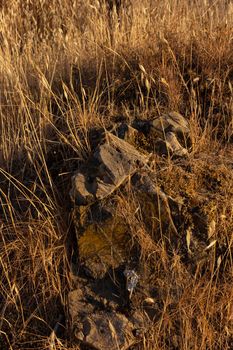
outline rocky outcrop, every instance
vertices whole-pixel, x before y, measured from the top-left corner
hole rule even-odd
[[[97,281],[104,280],[110,271],[115,271],[123,266],[126,272],[121,277],[124,282],[124,289],[128,292],[126,299],[130,299],[139,278],[137,273],[129,267],[132,249],[132,234],[129,222],[126,218],[123,208],[128,199],[132,198],[143,219],[146,230],[150,233],[152,241],[160,240],[161,232],[166,232],[166,236],[178,239],[179,233],[174,220],[175,216],[179,214],[181,203],[167,195],[158,184],[156,175],[153,169],[153,154],[148,146],[143,148],[146,139],[153,139],[154,145],[151,150],[156,150],[154,143],[161,143],[167,154],[178,157],[187,156],[188,150],[180,144],[189,131],[188,122],[180,115],[174,112],[150,121],[140,121],[136,120],[130,125],[123,123],[106,132],[100,143],[92,153],[88,161],[79,168],[72,178],[72,186],[70,194],[74,207],[74,221],[77,239],[79,263],[83,270],[88,276]],[[69,294],[69,305],[72,322],[76,338],[82,343],[92,346],[97,349],[127,349],[136,341],[134,329],[139,327],[132,314],[126,316],[121,308],[107,307],[99,295],[98,307],[93,307],[93,301],[96,297],[95,293],[91,303],[79,287]],[[135,319],[141,319],[138,315]]]

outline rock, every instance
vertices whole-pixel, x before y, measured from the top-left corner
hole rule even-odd
[[[80,315],[85,315],[89,313],[93,312],[94,308],[92,304],[88,302],[88,301],[84,295],[83,291],[81,289],[77,289],[72,291],[71,291],[68,296],[69,313],[70,313],[72,324],[75,325],[79,320]]]
[[[125,316],[121,314],[113,312],[103,312],[99,311],[101,312],[96,312],[91,315],[84,318],[82,322],[82,326],[81,329],[76,329],[75,334],[78,340],[88,345],[100,350],[118,350],[120,349],[125,350],[129,348],[135,341],[132,335],[133,326],[131,322],[129,322]]]
[[[155,148],[158,154],[172,155],[180,157],[186,156],[188,154],[188,150],[184,147],[181,144],[177,137],[183,141],[184,135],[188,135],[190,131],[188,121],[180,114],[176,112],[170,112],[159,117],[151,121],[151,132],[157,134],[158,138],[155,143]]]
[[[96,204],[89,207],[81,207],[84,212],[82,215],[82,220],[77,220],[76,226],[79,257],[81,263],[93,278],[101,278],[106,274],[109,269],[114,269],[125,263],[129,258],[128,250],[130,245],[131,238],[130,229],[124,217],[119,209],[122,205],[118,196],[113,200],[111,196],[103,201],[101,206]],[[161,227],[166,234],[172,233],[177,237],[178,233],[173,220],[173,212],[179,214],[179,204],[175,200],[168,196],[157,186],[155,175],[149,170],[145,170],[141,169],[133,175],[129,185],[122,189],[126,197],[132,194],[137,202],[137,206],[139,207],[144,219],[147,229],[151,231],[155,240],[160,236]],[[80,212],[79,208],[75,209]]]
[[[137,168],[145,165],[148,161],[149,157],[141,153],[133,146],[110,133],[106,133],[106,142],[99,146],[95,152],[89,162],[91,164],[86,164],[84,168],[79,170],[72,178],[72,188],[70,192],[70,196],[75,203],[79,205],[85,205],[93,203],[98,200],[101,200],[111,194],[131,175],[135,172]]]
[[[106,220],[99,223],[95,222],[85,227],[83,234],[78,236],[79,257],[86,267],[93,278],[102,278],[110,268],[116,268],[126,260],[127,256],[127,250],[126,252],[127,243],[130,239],[128,232],[128,225],[118,216],[113,215]]]
[[[120,125],[116,127],[115,133],[117,137],[124,140],[130,144],[135,145],[140,134],[138,130],[131,126],[125,123],[121,123]]]
[[[172,132],[168,132],[166,135],[165,144],[166,142],[167,147],[172,153],[173,155],[181,157],[186,156],[188,153],[187,149],[182,146],[177,139],[176,135]]]
[[[173,111],[166,114],[164,114],[150,122],[151,128],[161,134],[161,133],[165,134],[169,132],[171,132],[183,134],[188,134],[190,131],[189,124],[187,120],[180,114],[177,112]]]
[[[188,136],[190,130],[188,121],[180,114],[177,112],[170,112],[167,114],[163,114],[156,118],[151,121],[145,120],[137,120],[133,121],[132,126],[145,135],[147,142],[153,145],[153,149],[157,154],[162,155],[173,155],[177,156],[182,157],[188,154],[187,149],[179,143],[184,141],[184,136]]]
[[[162,137],[164,135],[168,132],[173,132],[177,134],[189,134],[190,131],[189,124],[188,120],[183,117],[180,113],[173,111],[170,112],[157,117],[152,120],[134,120],[132,123],[132,127],[137,129],[137,130],[142,132],[146,135],[147,135],[151,132],[155,132],[156,133],[160,136]]]
[[[73,329],[76,339],[80,341],[83,345],[91,346],[95,349],[100,350],[127,350],[134,343],[136,339],[134,335],[135,331],[141,324],[141,319],[138,323],[135,317],[128,318],[123,314],[110,309],[108,310],[103,307],[96,308],[93,303],[88,300],[88,296],[84,296],[84,293],[79,289],[69,292],[69,311],[71,318]]]
[[[174,219],[180,212],[180,203],[169,196],[158,186],[157,177],[149,163],[150,154],[141,150],[143,138],[147,138],[145,131],[159,129],[159,125],[154,122],[146,121],[141,132],[136,128],[123,124],[114,128],[113,133],[107,132],[101,136],[100,144],[96,146],[89,160],[81,166],[73,177],[70,195],[74,205],[73,215],[77,241],[77,271],[81,271],[86,283],[80,281],[79,288],[69,293],[69,310],[73,329],[76,339],[84,345],[103,350],[126,350],[142,335],[142,331],[148,326],[148,319],[152,320],[157,319],[159,314],[157,305],[151,297],[142,303],[142,311],[138,313],[133,312],[130,305],[134,305],[140,292],[140,273],[138,269],[138,260],[135,260],[135,266],[129,267],[133,259],[139,258],[132,255],[140,250],[140,235],[131,231],[138,228],[131,224],[131,220],[140,220],[137,214],[128,220],[125,214],[124,206],[128,198],[132,197],[139,212],[144,221],[146,236],[150,240],[141,242],[147,246],[161,239],[161,233],[167,236],[169,242],[177,241],[179,236]],[[156,136],[173,155],[184,156],[188,151],[178,142],[177,135],[182,129],[178,122],[179,118],[176,114],[172,121],[168,117],[164,119],[165,127],[165,137]],[[77,287],[81,275],[77,272],[75,282]],[[115,278],[119,272],[122,278]],[[121,292],[115,290],[116,286],[120,288]],[[114,288],[110,285],[114,279]],[[121,311],[126,310],[127,316]],[[183,127],[185,132],[185,121]],[[162,127],[160,122],[160,132]]]

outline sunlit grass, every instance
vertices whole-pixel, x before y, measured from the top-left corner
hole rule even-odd
[[[109,126],[117,116],[122,115],[129,121],[135,118],[150,118],[170,110],[177,110],[190,120],[192,147],[190,157],[192,169],[187,185],[190,196],[195,197],[207,167],[216,179],[220,176],[214,164],[219,164],[227,179],[220,197],[210,203],[209,212],[217,223],[216,237],[225,249],[222,255],[223,262],[217,270],[214,252],[204,274],[201,265],[194,276],[190,274],[177,256],[170,257],[163,239],[155,243],[144,229],[143,220],[135,227],[133,203],[125,203],[125,215],[135,234],[134,238],[142,248],[142,258],[146,265],[155,265],[153,282],[165,293],[159,296],[163,302],[163,312],[142,345],[144,349],[171,349],[179,327],[182,349],[231,349],[233,340],[232,249],[233,210],[232,205],[232,176],[233,98],[233,7],[231,1],[148,1],[126,1],[118,16],[116,12],[109,13],[108,8],[99,1],[23,0],[1,1],[0,30],[0,256],[1,283],[0,288],[0,349],[48,349],[49,337],[61,313],[68,319],[66,297],[72,285],[68,267],[67,238],[70,234],[71,219],[69,198],[70,180],[80,161],[87,158],[90,152],[87,134],[92,126]],[[185,177],[168,161],[160,180],[169,194],[178,194],[177,177],[186,192]],[[67,323],[63,337],[57,343],[56,349],[78,349],[73,342]],[[182,292],[176,308],[172,309],[175,289]]]

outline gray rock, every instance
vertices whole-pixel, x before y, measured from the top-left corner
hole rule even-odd
[[[106,142],[98,147],[90,161],[90,167],[88,163],[83,170],[82,169],[75,174],[72,179],[72,188],[70,192],[70,196],[75,203],[79,205],[85,205],[90,204],[109,196],[112,193],[130,176],[140,167],[144,165],[148,162],[148,156],[141,153],[132,145],[108,132],[106,135]],[[95,164],[95,167],[93,171],[93,164]]]
[[[98,350],[127,350],[134,343],[136,339],[133,334],[133,331],[137,329],[141,324],[142,320],[137,321],[137,318],[133,317],[131,319],[120,313],[113,310],[97,309],[89,302],[80,288],[69,293],[69,310],[73,327],[73,329],[76,339],[87,346],[91,346]]]
[[[76,230],[79,262],[85,275],[93,277],[82,288],[69,292],[69,309],[73,331],[77,340],[86,346],[90,346],[98,350],[126,350],[137,341],[141,333],[148,325],[149,320],[145,321],[145,314],[143,310],[138,313],[127,315],[118,312],[129,298],[134,299],[138,292],[137,281],[140,286],[140,279],[134,267],[124,270],[126,281],[122,279],[121,293],[116,293],[106,285],[106,277],[113,271],[115,276],[116,271],[127,265],[132,258],[129,254],[132,243],[131,227],[126,219],[124,209],[120,210],[123,202],[120,196],[133,197],[143,219],[147,231],[151,233],[151,240],[156,241],[161,238],[161,230],[171,239],[176,240],[179,235],[173,219],[179,210],[179,203],[166,195],[158,185],[157,176],[148,163],[150,155],[139,151],[134,145],[134,141],[141,133],[131,127],[120,130],[122,139],[108,132],[105,136],[104,142],[97,147],[90,159],[72,178],[71,198],[78,205],[74,207],[73,216]],[[173,154],[184,155],[186,150],[180,145],[175,133],[167,127],[165,137],[163,141]],[[153,306],[146,305],[146,312],[152,319],[158,315],[158,310]],[[91,287],[91,283],[100,283],[102,280],[105,291]],[[121,196],[114,192],[121,186]],[[174,130],[178,130],[179,128],[173,123]],[[112,295],[117,295],[114,301]],[[125,302],[119,303],[120,298]]]
[[[82,322],[80,329],[76,329],[75,334],[78,340],[86,344],[87,345],[92,346],[99,350],[125,350],[129,348],[134,342],[132,334],[133,326],[131,322],[122,314],[117,313],[113,312],[108,312],[99,311],[85,317]]]
[[[163,114],[162,116],[156,118],[152,121],[150,123],[151,127],[156,131],[161,134],[162,133],[166,134],[167,132],[171,132],[184,134],[188,134],[190,131],[189,124],[187,120],[180,114],[178,112],[172,111],[167,114]]]
[[[183,143],[186,136],[187,140],[190,132],[189,123],[182,115],[177,112],[173,111],[162,115],[150,121],[146,120],[137,120],[133,121],[132,126],[143,133],[146,139],[148,139],[148,143],[152,142],[155,153],[162,155],[173,155],[177,156],[182,157],[188,154],[188,150],[180,143]]]
[[[176,136],[173,132],[167,132],[165,138],[165,142],[167,146],[168,150],[170,150],[173,155],[180,157],[186,156],[188,154],[188,150],[181,145],[178,140]]]

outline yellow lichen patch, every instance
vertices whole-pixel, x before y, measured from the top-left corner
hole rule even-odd
[[[126,224],[122,222],[120,218],[110,218],[100,225],[101,224],[94,223],[88,226],[85,230],[83,234],[78,241],[80,258],[84,260],[88,260],[98,256],[104,264],[110,267],[115,267],[120,265],[124,260],[127,255],[126,246],[129,239],[128,228]]]

